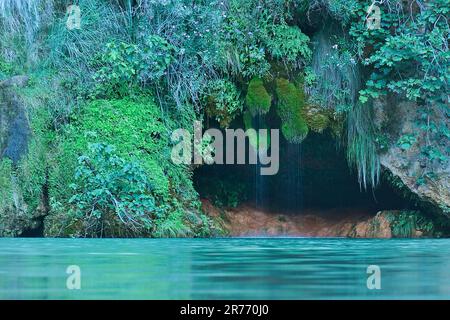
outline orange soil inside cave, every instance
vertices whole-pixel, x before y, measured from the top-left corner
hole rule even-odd
[[[350,237],[356,225],[363,228],[376,213],[369,209],[365,208],[338,208],[326,209],[312,208],[302,209],[301,212],[280,212],[272,210],[259,208],[250,204],[242,204],[235,208],[223,209],[216,208],[209,200],[202,200],[203,211],[208,215],[212,217],[221,217],[224,223],[223,227],[227,230],[230,236],[239,237],[256,237],[260,236],[279,237],[285,236],[294,237]]]

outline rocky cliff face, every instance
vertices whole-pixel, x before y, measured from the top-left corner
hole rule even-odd
[[[347,235],[348,237],[359,238],[409,238],[432,237],[439,237],[444,235],[441,230],[437,229],[432,220],[431,220],[419,212],[415,211],[408,211],[393,210],[389,211],[380,211],[373,217],[359,222],[352,226],[352,230]]]
[[[337,237],[360,238],[406,238],[437,237],[446,235],[434,225],[432,220],[417,211],[384,210],[379,212],[375,215],[366,208],[313,209],[306,209],[293,214],[265,210],[244,204],[236,208],[228,209],[219,209],[206,200],[202,200],[204,212],[214,219],[222,221],[222,227],[230,236],[245,237],[259,237],[263,236],[276,237],[284,236],[295,237]]]
[[[450,217],[450,163],[449,159],[450,147],[450,138],[444,134],[450,130],[448,114],[426,114],[426,110],[416,104],[408,102],[389,102],[385,101],[375,106],[376,114],[376,124],[381,132],[385,132],[394,142],[380,155],[380,161],[382,166],[398,179],[396,187],[401,188],[406,188],[415,195],[427,209],[444,216]],[[423,130],[428,125],[431,129]]]
[[[33,230],[39,227],[39,221],[33,212],[29,212],[24,196],[28,196],[21,189],[20,184],[17,177],[14,173],[20,159],[27,154],[29,141],[31,135],[31,131],[26,109],[18,93],[18,89],[27,85],[28,77],[24,76],[16,76],[0,82],[0,159],[9,159],[10,161],[0,163],[0,202],[0,236],[9,236],[26,235],[27,230]]]
[[[450,112],[447,98],[447,106],[438,105],[442,99],[437,102],[431,102],[424,97],[416,102],[405,102],[406,98],[400,93],[389,92],[386,87],[387,97],[377,99],[372,107],[371,102],[364,105],[363,117],[359,121],[347,119],[347,126],[353,123],[361,138],[366,138],[369,143],[376,142],[378,149],[379,162],[394,180],[394,187],[414,196],[414,201],[420,203],[424,211],[450,221]],[[343,36],[333,28],[326,28],[313,36],[314,51],[313,60],[313,68],[319,80],[313,87],[306,90],[311,96],[334,97],[328,91],[330,82],[335,90],[350,91],[350,101],[345,102],[355,106],[358,104],[359,91],[363,88],[364,78],[367,71],[362,67],[342,68],[337,64],[331,64],[324,66],[324,61],[328,61],[331,55],[339,61],[338,46],[336,40]],[[333,99],[327,99],[320,104],[322,109],[335,108],[337,104]],[[356,164],[364,163],[364,159],[353,159]],[[374,130],[358,130],[370,126],[374,125]],[[349,83],[349,88],[342,88],[343,83]],[[346,78],[349,74],[355,77]],[[368,119],[364,124],[363,119]],[[365,151],[366,156],[370,153]]]
[[[6,157],[17,163],[20,159],[27,151],[28,142],[30,134],[30,128],[25,109],[16,92],[17,87],[25,87],[28,81],[28,77],[24,76],[16,76],[0,82],[0,153],[1,157]]]

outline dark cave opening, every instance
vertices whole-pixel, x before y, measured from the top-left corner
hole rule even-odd
[[[44,237],[44,216],[42,216],[34,219],[33,218],[33,223],[30,227],[23,230],[19,235],[19,237],[28,238],[39,238]]]
[[[279,170],[277,174],[272,176],[260,176],[259,165],[203,165],[194,170],[194,185],[201,198],[208,199],[216,205],[224,207],[233,207],[243,203],[271,211],[300,214],[305,210],[350,209],[361,210],[374,215],[381,210],[401,210],[412,209],[416,206],[405,198],[396,190],[383,177],[376,188],[361,189],[356,174],[348,165],[342,148],[338,148],[335,141],[328,131],[321,134],[310,132],[305,140],[300,144],[290,144],[280,136],[280,153]]]

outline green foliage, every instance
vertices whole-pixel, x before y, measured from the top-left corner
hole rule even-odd
[[[373,126],[372,101],[388,93],[417,101],[417,126],[422,131],[415,141],[402,135],[397,146],[406,150],[414,143],[421,143],[419,158],[435,165],[445,165],[449,159],[448,94],[449,68],[449,5],[447,0],[411,1],[389,0],[379,4],[382,10],[381,29],[369,30],[365,24],[367,8],[373,1],[339,0],[290,1],[274,0],[137,1],[128,1],[78,0],[82,13],[82,29],[69,30],[66,26],[65,4],[57,1],[5,0],[0,2],[0,79],[19,73],[31,74],[33,90],[19,94],[25,101],[33,132],[29,145],[29,153],[14,167],[2,160],[0,176],[0,226],[11,217],[20,224],[46,209],[43,203],[49,201],[51,205],[49,235],[91,235],[106,234],[167,236],[205,234],[210,231],[210,223],[202,216],[199,223],[189,212],[198,212],[198,197],[192,185],[190,168],[171,164],[169,132],[178,127],[190,128],[195,117],[205,112],[226,128],[243,109],[241,90],[248,83],[243,120],[246,128],[266,127],[261,115],[269,112],[273,92],[284,137],[290,142],[300,143],[310,130],[321,132],[327,127],[341,137],[344,120],[347,116],[347,155],[349,163],[357,169],[361,185],[376,184],[380,167],[377,152],[387,148],[387,138]],[[118,209],[104,198],[105,194],[91,194],[104,183],[118,196],[124,196],[123,207]],[[311,49],[309,39],[298,26],[310,24],[311,30],[319,30],[316,17],[328,19],[325,28],[314,36]],[[144,221],[140,221],[134,206],[140,200],[130,200],[136,195],[144,195],[150,199]],[[134,180],[149,186],[133,192],[123,186],[121,182]],[[223,202],[232,205],[238,202],[229,187],[218,188],[225,194]],[[88,206],[100,198],[102,205],[92,220],[86,214]],[[429,167],[417,180],[419,185],[433,180],[433,170]],[[296,73],[302,76],[300,84],[283,79],[272,80],[277,77],[294,78]],[[120,219],[125,209],[138,223]],[[78,218],[67,215],[68,208],[78,211]],[[96,180],[93,172],[99,168],[105,172]],[[116,145],[116,151],[106,152],[106,145]],[[250,138],[252,145],[261,144],[257,137]],[[88,156],[89,161],[76,162],[80,156]],[[107,229],[98,226],[105,221],[111,224]],[[141,96],[151,92],[157,100]],[[75,181],[78,187],[73,190],[68,186]],[[44,201],[46,187],[51,198]],[[311,96],[306,104],[304,91]],[[18,233],[8,226],[9,234]],[[91,143],[99,148],[88,150]],[[274,81],[276,86],[267,90]]]
[[[425,138],[423,142],[419,144],[420,154],[420,160],[428,166],[430,171],[437,165],[445,165],[448,161],[450,157],[449,136],[449,126],[445,113],[446,108],[443,110],[439,108],[433,108],[429,105],[417,108],[417,115],[418,118],[415,123],[419,130],[423,133]]]
[[[53,118],[50,108],[55,93],[51,91],[48,95],[38,96],[33,95],[38,92],[43,88],[33,88],[32,90],[24,89],[17,89],[17,93],[20,97],[20,103],[26,104],[26,116],[29,120],[30,130],[27,140],[27,152],[21,156],[20,160],[13,164],[5,159],[0,160],[0,181],[0,197],[4,201],[0,201],[0,234],[17,236],[25,229],[30,227],[35,223],[36,218],[46,214],[46,199],[43,190],[46,188],[49,158],[48,152],[50,143],[54,137],[54,133],[49,127]],[[47,108],[42,105],[46,101],[50,106]],[[47,91],[51,87],[46,87]],[[42,83],[45,84],[44,78]]]
[[[361,22],[353,24],[350,32],[357,40],[361,50],[366,50],[370,53],[363,62],[374,69],[366,85],[366,89],[361,92],[363,98],[370,96],[375,98],[379,95],[387,93],[386,88],[393,93],[403,93],[408,99],[415,100],[419,98],[433,103],[445,103],[445,96],[448,91],[449,72],[450,62],[448,49],[450,4],[445,0],[433,0],[421,5],[415,5],[407,6],[396,0],[397,5],[393,6],[383,5],[382,22],[380,29],[370,30],[363,30]],[[398,32],[391,32],[392,26],[396,27]],[[369,51],[369,46],[374,48]]]
[[[0,217],[4,217],[6,216],[5,212],[11,210],[10,208],[13,204],[12,180],[12,162],[8,159],[2,159],[0,162],[0,196],[1,194],[0,201]]]
[[[308,45],[310,40],[309,37],[302,33],[300,29],[296,26],[290,26],[282,24],[283,25],[275,25],[271,28],[268,39],[266,43],[269,51],[272,57],[286,62],[296,64],[300,59],[304,59],[305,62],[310,60],[312,53]]]
[[[117,155],[113,146],[99,143],[89,145],[89,153],[78,158],[78,166],[75,171],[75,183],[71,186],[75,193],[68,202],[75,207],[75,217],[83,220],[86,235],[93,236],[110,236],[127,234],[127,232],[120,232],[121,228],[130,230],[132,234],[146,233],[150,234],[153,220],[159,214],[152,192],[152,187],[142,166],[136,161],[127,161]]]
[[[242,111],[243,107],[242,101],[240,97],[240,92],[232,82],[224,79],[220,79],[211,82],[209,86],[208,96],[206,97],[207,103],[207,107],[206,111],[209,117],[212,117],[216,119],[222,127],[228,127],[231,122],[238,113]]]
[[[247,78],[258,77],[264,77],[270,69],[270,65],[266,58],[264,48],[262,41],[267,33],[267,20],[269,13],[268,8],[261,6],[255,7],[256,1],[250,1],[243,3],[240,1],[232,0],[226,9],[222,8],[223,21],[222,19],[221,27],[217,28],[218,32],[218,47],[219,57],[218,66],[234,75],[243,76]]]
[[[6,62],[0,55],[0,80],[3,80],[1,79],[6,78],[13,75],[14,68],[12,64],[8,62]]]
[[[35,217],[46,214],[45,209],[45,203],[43,197],[43,189],[46,184],[47,172],[47,150],[45,137],[39,132],[35,130],[34,135],[29,143],[28,152],[14,167],[11,162],[6,159],[0,160],[0,199],[0,235],[8,235],[17,236],[24,229],[31,226]]]
[[[309,129],[302,115],[302,109],[304,108],[305,100],[304,93],[292,83],[285,79],[281,78],[276,80],[276,92],[278,100],[277,105],[277,110],[282,122],[281,129],[284,136],[290,143],[299,143],[307,136]]]
[[[168,67],[172,61],[175,48],[164,39],[158,36],[150,35],[145,40],[142,45],[129,44],[122,42],[119,43],[111,42],[106,45],[106,49],[99,59],[100,68],[94,75],[96,86],[95,94],[98,96],[115,97],[122,97],[127,95],[140,83],[145,83],[149,81],[156,81],[164,75]]]
[[[138,80],[138,76],[141,66],[141,62],[138,55],[138,47],[135,45],[130,45],[122,42],[118,44],[114,43],[108,43],[106,46],[106,51],[101,57],[101,62],[103,65],[94,75],[94,79],[96,82],[96,87],[95,92],[97,96],[102,95],[106,97],[117,97],[126,96],[131,90],[133,85],[136,85]]]
[[[353,52],[353,48],[352,43],[348,40],[346,35],[341,33],[335,29],[334,25],[329,25],[314,35],[312,39],[313,45],[313,54],[311,67],[305,71],[307,77],[305,83],[306,91],[309,92],[311,102],[323,108],[333,109],[338,113],[344,114],[350,110],[357,100],[361,81],[361,74],[357,62],[357,58]]]
[[[245,100],[249,111],[254,116],[258,114],[264,114],[268,112],[270,108],[272,99],[269,93],[265,90],[264,84],[262,80],[258,78],[253,78],[250,82],[248,86],[247,93]]]
[[[379,180],[380,172],[380,162],[375,141],[373,124],[371,120],[371,114],[372,110],[370,105],[364,105],[358,104],[348,113],[347,130],[347,160],[350,166],[352,166],[356,168],[358,175],[358,180],[361,186],[365,188],[369,185],[376,186]]]
[[[144,39],[143,46],[140,59],[142,59],[141,81],[145,83],[149,81],[154,81],[160,79],[166,72],[169,66],[174,60],[174,56],[176,52],[176,47],[172,45],[165,39],[159,36],[155,35],[150,35]]]
[[[422,158],[431,165],[437,158],[442,163],[447,157],[448,151],[443,148],[433,146],[430,140],[440,141],[439,136],[445,135],[446,124],[436,122],[436,115],[444,115],[448,107],[448,98],[450,74],[449,36],[450,32],[449,21],[450,3],[445,0],[435,0],[423,2],[404,2],[396,0],[379,5],[382,12],[381,28],[370,30],[365,27],[365,9],[369,1],[362,2],[356,13],[349,32],[358,46],[358,52],[361,61],[369,72],[364,89],[360,91],[360,101],[364,103],[381,96],[389,94],[398,96],[418,102],[418,121],[426,139],[418,141],[418,147],[421,152]],[[411,144],[407,141],[401,145],[406,148]]]
[[[406,134],[404,135],[403,135],[398,139],[397,144],[400,148],[404,150],[408,150],[416,141],[417,140],[415,136],[412,134]]]
[[[158,237],[186,237],[192,235],[192,231],[186,224],[186,218],[184,212],[179,209],[168,216],[167,219],[161,219],[156,222],[156,228],[153,236]]]
[[[21,73],[30,68],[33,64],[37,62],[39,57],[39,47],[37,43],[40,37],[39,31],[51,20],[53,11],[53,2],[44,0],[4,0],[0,2],[0,77],[1,79],[2,59],[7,64],[2,66],[8,68],[11,74],[16,73]]]
[[[83,97],[89,96],[95,86],[93,82],[93,77],[98,68],[95,59],[98,55],[104,52],[108,43],[130,43],[132,35],[128,33],[129,15],[114,3],[101,0],[80,0],[75,3],[80,7],[81,15],[81,28],[69,30],[66,25],[67,21],[66,5],[46,1],[52,8],[44,11],[48,14],[46,24],[41,26],[43,38],[39,44],[43,53],[40,66],[46,69],[54,69],[66,88],[72,94]]]
[[[171,144],[170,139],[171,128],[175,128],[181,124],[170,118],[164,116],[150,97],[138,97],[118,100],[95,100],[85,106],[82,112],[73,115],[71,124],[65,127],[65,132],[61,137],[54,160],[55,166],[50,173],[50,190],[52,205],[53,224],[57,226],[59,221],[60,227],[49,231],[53,236],[60,228],[65,235],[85,235],[86,226],[90,225],[90,216],[82,215],[83,219],[74,216],[68,219],[65,208],[72,204],[88,203],[78,212],[85,212],[91,202],[96,201],[96,196],[107,197],[108,193],[89,194],[109,178],[107,189],[118,190],[130,203],[124,204],[124,210],[138,210],[140,200],[145,200],[146,209],[153,208],[151,218],[156,220],[149,220],[144,224],[140,221],[141,228],[125,219],[125,226],[117,214],[106,213],[111,209],[111,202],[99,209],[101,218],[106,217],[111,226],[102,235],[113,234],[118,235],[155,235],[159,234],[158,226],[164,226],[165,219],[174,219],[171,215],[188,208],[196,211],[198,194],[193,190],[190,168],[173,164],[170,159]],[[102,147],[97,148],[99,152],[96,166],[100,166],[105,173],[85,184],[75,181],[75,173],[83,179],[90,174],[86,162],[77,163],[77,157],[83,162],[87,153],[90,158],[94,156],[88,152],[90,143],[100,143],[107,145],[114,145],[117,149],[113,152]],[[127,179],[138,182],[132,184],[140,185],[140,190],[123,189],[121,183]],[[83,195],[73,199],[74,190],[68,187],[74,183],[82,187],[74,194]],[[183,219],[184,227],[179,231],[185,235],[185,229],[192,229]],[[98,229],[94,228],[88,234],[99,234]],[[94,224],[98,228],[98,214]],[[132,199],[130,192],[139,199]],[[152,187],[144,188],[144,182]],[[131,218],[138,221],[133,212]],[[100,219],[104,227],[105,222]]]
[[[435,227],[432,221],[421,213],[417,211],[392,211],[388,213],[387,218],[391,224],[391,228],[392,236],[398,238],[405,238],[414,236],[417,231],[419,231],[425,236],[432,236],[435,231]]]
[[[308,129],[306,122],[300,121],[292,121],[287,122],[283,122],[281,129],[284,136],[289,142],[294,143],[301,143],[307,135]]]
[[[166,71],[159,81],[151,81],[142,83],[157,92],[160,102],[170,108],[174,105],[180,110],[189,109],[185,106],[193,107],[198,111],[200,107],[204,107],[203,97],[210,82],[219,78],[217,71],[223,66],[218,62],[220,58],[219,37],[218,32],[222,22],[223,6],[216,1],[210,0],[193,3],[187,0],[171,1],[152,1],[144,0],[141,5],[131,6],[127,11],[132,22],[129,33],[134,34],[136,44],[144,43],[149,36],[158,36],[174,49],[169,51],[173,58]],[[158,55],[158,59],[165,55]],[[161,46],[166,48],[166,43]],[[147,64],[151,65],[151,59]]]
[[[428,160],[432,162],[436,160],[443,164],[447,163],[449,159],[448,153],[448,149],[445,155],[438,147],[431,145],[428,146],[424,147],[421,152]]]
[[[116,146],[118,155],[122,157],[130,157],[134,156],[142,161],[146,170],[151,170],[156,193],[168,196],[168,180],[158,162],[170,154],[168,150],[169,140],[164,121],[158,109],[151,98],[142,97],[135,100],[131,99],[115,100],[96,100],[87,105],[81,114],[74,114],[70,125],[65,128],[66,134],[62,141],[61,149],[57,161],[65,166],[61,174],[66,177],[65,181],[70,180],[75,168],[75,162],[78,157],[85,153],[90,143],[99,141]]]
[[[9,159],[2,159],[0,162],[0,236],[4,237],[7,236],[18,236],[22,230],[22,228],[29,226],[30,220],[21,196],[20,190],[18,186],[16,173],[14,171],[12,163]]]
[[[367,10],[374,1],[357,1],[349,0],[321,1],[309,1],[302,14],[306,14],[314,9],[324,8],[337,20],[348,29],[348,35],[339,33],[338,29],[332,27],[318,33],[312,40],[314,44],[312,68],[316,78],[312,85],[307,84],[307,90],[312,96],[312,101],[322,106],[332,107],[338,112],[349,115],[347,120],[349,137],[358,132],[361,137],[355,139],[363,145],[359,148],[356,142],[352,143],[352,138],[348,138],[349,160],[353,157],[355,166],[362,168],[370,168],[369,162],[376,166],[376,161],[370,161],[365,165],[359,162],[374,158],[371,140],[361,136],[368,134],[374,138],[379,152],[387,149],[387,139],[379,140],[384,132],[378,132],[373,128],[363,129],[360,124],[350,122],[358,121],[355,112],[358,103],[371,105],[374,100],[386,95],[413,100],[418,103],[418,126],[424,131],[418,136],[426,138],[413,141],[404,137],[399,137],[398,146],[406,150],[416,141],[420,153],[421,163],[426,163],[429,167],[447,162],[449,151],[442,139],[448,129],[442,116],[448,108],[449,56],[448,49],[450,4],[444,0],[420,1],[407,1],[393,0],[375,4],[381,9],[381,21],[380,28],[367,28]],[[366,123],[371,123],[372,119],[367,119]],[[363,157],[362,152],[370,153]],[[443,141],[438,144],[434,141]],[[369,183],[374,179],[368,179]]]
[[[207,199],[211,200],[214,205],[221,208],[236,208],[240,204],[248,199],[249,187],[247,183],[241,181],[235,177],[229,176],[221,176],[217,179],[213,179],[207,180],[208,177],[203,178],[208,182],[203,184],[205,189],[202,193]]]
[[[218,28],[218,43],[219,60],[217,64],[234,76],[243,77],[247,79],[255,77],[263,78],[268,75],[271,68],[270,58],[285,62],[287,68],[297,68],[310,58],[309,39],[297,26],[290,26],[286,23],[291,17],[289,10],[290,4],[280,0],[272,0],[261,3],[257,0],[243,2],[239,0],[232,0],[226,5],[222,2],[219,6],[224,6],[222,13],[223,19],[221,24]]]
[[[320,3],[320,5],[323,5],[334,18],[341,21],[345,25],[349,23],[354,16],[354,15],[360,7],[359,6],[358,0],[316,0],[310,2]]]

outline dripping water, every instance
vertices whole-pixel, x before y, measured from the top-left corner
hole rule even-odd
[[[255,203],[256,207],[260,208],[264,208],[265,190],[265,180],[263,175],[261,175],[261,168],[262,166],[260,162],[258,156],[258,160],[255,166]],[[259,114],[255,117],[256,122],[255,127],[256,130],[259,130],[264,122],[263,115]],[[257,155],[259,151],[257,147]]]
[[[287,151],[289,160],[286,164],[286,175],[287,179],[283,188],[285,192],[286,207],[299,213],[303,203],[302,184],[301,156],[301,144],[293,144],[289,143],[287,146]]]

